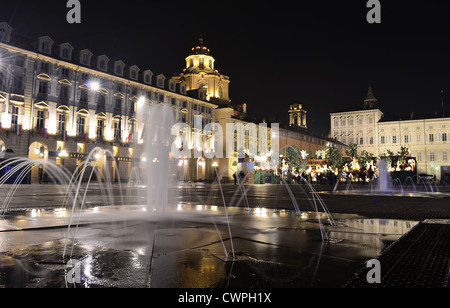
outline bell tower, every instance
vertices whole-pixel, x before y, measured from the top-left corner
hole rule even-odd
[[[289,116],[290,120],[289,121],[289,125],[291,126],[298,127],[306,129],[307,127],[306,121],[306,117],[307,111],[303,109],[302,104],[292,104],[291,106],[290,104]]]

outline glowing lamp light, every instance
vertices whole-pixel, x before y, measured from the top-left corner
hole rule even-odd
[[[98,82],[92,81],[88,81],[87,83],[88,87],[92,88],[90,89],[95,91],[98,90],[100,88],[100,84]]]
[[[138,105],[139,104],[141,105],[145,103],[145,97],[143,96],[141,96],[138,101]]]
[[[59,157],[65,158],[69,156],[66,150],[62,150],[59,154]]]
[[[218,163],[217,162],[213,162],[212,165],[212,167],[217,168],[218,167]]]
[[[101,154],[100,153],[96,153],[94,156],[96,160],[99,160],[101,156]]]

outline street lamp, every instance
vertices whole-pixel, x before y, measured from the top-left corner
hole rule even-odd
[[[100,88],[100,84],[98,82],[94,81],[89,81],[88,80],[87,85],[91,90],[97,91]]]

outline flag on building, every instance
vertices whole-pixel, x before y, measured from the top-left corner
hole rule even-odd
[[[87,133],[84,133],[83,136],[83,140],[86,144],[88,142],[88,138]]]
[[[63,141],[66,141],[67,139],[67,131],[66,130],[62,130],[62,137]]]
[[[132,143],[134,138],[133,139],[134,135],[133,137],[133,133],[131,130],[127,139],[128,144],[129,143]]]
[[[22,125],[17,124],[15,126],[17,136],[18,135],[22,135]]]
[[[41,128],[41,137],[46,138],[47,138],[47,129],[45,128]]]

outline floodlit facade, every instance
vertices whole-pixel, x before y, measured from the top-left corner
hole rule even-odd
[[[185,123],[192,126],[194,115],[201,115],[203,124],[213,122],[216,105],[209,102],[198,93],[187,95],[186,83],[161,75],[156,75],[149,69],[142,70],[135,65],[127,67],[122,60],[111,60],[105,55],[96,56],[87,49],[77,50],[69,43],[56,43],[47,35],[31,41],[14,34],[13,28],[6,23],[0,23],[0,152],[3,157],[18,156],[51,160],[73,171],[94,147],[100,147],[113,153],[115,160],[109,163],[114,179],[120,178],[126,181],[133,167],[139,167],[141,159],[144,155],[142,147],[145,122],[144,113],[146,105],[164,103],[172,106],[176,122]],[[206,179],[208,170],[212,175],[212,168],[199,164],[186,164],[190,175],[194,178]],[[38,171],[35,167],[32,172],[32,182],[36,181]],[[198,171],[198,165],[202,170]]]
[[[25,157],[54,162],[72,172],[87,159],[90,152],[98,147],[112,153],[113,159],[108,159],[106,164],[96,164],[102,168],[107,168],[114,180],[127,181],[135,168],[142,169],[146,160],[144,131],[147,119],[145,114],[150,105],[165,104],[171,106],[176,123],[187,124],[189,135],[181,141],[174,134],[174,143],[179,142],[179,147],[191,151],[192,156],[179,157],[178,167],[182,169],[183,180],[212,181],[215,177],[215,171],[219,169],[222,182],[232,181],[234,174],[256,159],[262,159],[279,152],[272,150],[272,138],[276,133],[281,143],[273,146],[280,147],[294,145],[313,154],[319,148],[324,148],[330,140],[322,137],[312,137],[306,129],[306,111],[296,104],[297,120],[288,128],[280,127],[278,133],[272,131],[271,123],[267,123],[267,130],[261,129],[259,124],[247,121],[247,104],[232,105],[229,96],[230,78],[217,71],[214,57],[201,38],[186,56],[186,66],[181,73],[168,77],[134,65],[129,66],[120,59],[111,59],[106,55],[95,55],[88,49],[78,50],[68,42],[59,43],[47,36],[31,39],[20,37],[8,23],[0,23],[0,161],[10,157]],[[222,143],[218,144],[215,139],[219,131],[206,131],[205,126],[218,122],[223,133]],[[30,183],[37,183],[39,172],[37,167],[32,169]],[[210,155],[212,150],[219,152],[214,156]],[[232,129],[227,129],[227,124],[231,124]],[[239,125],[245,127],[240,132]],[[38,168],[46,168],[45,163]],[[254,148],[254,142],[260,146]],[[107,170],[100,170],[103,175]],[[227,140],[231,146],[227,148]]]
[[[425,116],[418,116],[413,113],[404,118],[384,116],[383,112],[376,106],[377,102],[369,85],[369,93],[364,103],[363,108],[333,113],[330,114],[331,128],[330,137],[346,144],[356,143],[359,151],[366,151],[376,156],[385,155],[388,150],[396,153],[400,151],[401,147],[405,147],[409,149],[411,156],[416,158],[418,173],[435,176],[437,181],[447,183],[450,179],[450,145],[449,141],[450,133],[450,117],[446,117],[441,114],[437,114]]]

